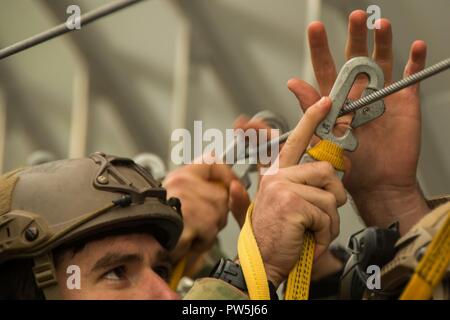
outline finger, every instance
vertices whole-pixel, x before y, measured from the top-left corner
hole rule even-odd
[[[357,56],[368,56],[367,39],[367,25],[366,27],[367,16],[366,12],[362,10],[355,10],[349,15],[347,43],[346,44],[345,53],[347,60]]]
[[[212,164],[210,167],[210,176],[209,180],[216,181],[222,183],[227,190],[229,189],[230,184],[233,180],[238,179],[237,177],[231,168],[231,167],[225,164]]]
[[[320,161],[318,162],[314,162],[306,163],[284,169],[281,174],[293,183],[310,186],[316,188],[323,189],[333,194],[336,200],[336,206],[341,206],[345,204],[347,200],[347,196],[341,180],[337,176],[334,169],[331,164],[325,161]]]
[[[315,75],[317,81],[322,95],[328,95],[333,85],[337,75],[335,64],[330,51],[328,43],[326,31],[323,23],[315,21],[308,26],[308,35],[311,59]]]
[[[189,164],[182,167],[176,170],[181,170],[187,173],[193,174],[193,175],[205,180],[209,180],[210,178],[210,164],[201,163],[195,162],[196,163]]]
[[[250,199],[248,194],[246,190],[239,181],[235,180],[231,183],[229,192],[230,196],[229,207],[235,219],[241,228],[245,222],[246,214],[248,208],[250,204]]]
[[[206,232],[199,233],[198,237],[193,240],[191,246],[190,251],[201,254],[209,250],[214,244],[216,240],[219,230],[218,228],[211,228]]]
[[[194,193],[199,195],[203,199],[212,203],[212,204],[216,204],[217,208],[222,210],[228,211],[228,201],[229,195],[228,191],[229,187],[227,188],[223,183],[216,181],[208,181],[210,182],[199,181],[195,188],[197,190],[190,190]]]
[[[234,122],[233,126],[234,130],[241,129],[245,131],[249,129],[253,129],[257,130],[262,129],[268,129],[272,128],[262,119],[258,118],[253,118],[249,119],[248,117],[244,115],[240,115]]]
[[[177,245],[175,249],[170,252],[172,253],[170,253],[172,261],[178,261],[188,253],[191,247],[193,239],[196,237],[196,231],[193,229],[185,226],[181,235],[177,243]]]
[[[199,209],[201,209],[201,219],[196,220],[189,223],[189,225],[193,225],[196,230],[195,236],[191,240],[191,250],[196,252],[201,253],[210,248],[216,240],[217,236],[222,229],[226,226],[226,222],[227,214],[217,214],[217,207],[213,204],[207,203],[203,203]],[[225,217],[225,220],[222,218]]]
[[[314,258],[315,260],[319,257],[326,251],[334,237],[332,237],[330,230],[330,224],[331,222],[329,216],[323,213],[320,213],[317,218],[314,219],[314,223],[311,228],[314,232],[315,243],[315,247]]]
[[[294,78],[289,80],[287,84],[288,88],[296,97],[303,111],[304,111],[319,100],[321,96],[320,95],[313,86],[308,83],[304,81],[299,79]]]
[[[250,119],[247,123],[242,126],[242,129],[245,131],[249,129],[253,129],[257,130],[264,129],[269,129],[271,128],[264,120],[260,119]]]
[[[287,140],[282,149],[279,155],[277,164],[281,168],[292,166],[297,164],[301,156],[302,156],[310,141],[318,124],[323,120],[328,113],[331,107],[331,100],[327,97],[323,97],[322,99],[309,108],[308,108]]]
[[[392,29],[390,21],[386,19],[381,19],[376,23],[379,23],[380,28],[375,30],[374,50],[373,54],[373,58],[378,65],[380,66],[384,73],[385,83],[388,84],[392,82],[393,55],[392,38]]]
[[[330,231],[333,238],[337,237],[339,233],[340,220],[337,209],[337,200],[334,194],[319,188],[312,187],[312,186],[294,184],[291,188],[299,195],[307,201],[320,209],[330,217]]]
[[[245,115],[240,115],[234,120],[233,127],[235,129],[242,129],[249,120],[249,118]]]
[[[315,241],[315,247],[314,258],[316,259],[327,249],[333,238],[330,231],[330,227],[331,221],[330,217],[315,206],[304,200],[304,203],[299,207],[303,211],[299,213],[304,220],[303,224],[307,230],[311,230],[313,232]]]
[[[189,172],[199,177],[204,180],[211,181],[215,181],[219,182],[223,184],[224,188],[228,189],[230,184],[232,180],[237,179],[236,175],[234,173],[228,165],[224,164],[207,164],[198,163],[188,165],[184,168],[186,172]]]
[[[404,76],[405,77],[409,76],[413,74],[422,70],[425,66],[427,51],[427,47],[426,42],[419,40],[413,42],[411,46],[410,52],[409,59],[405,67]],[[405,89],[406,90],[410,90],[411,93],[417,93],[418,91],[420,82]]]

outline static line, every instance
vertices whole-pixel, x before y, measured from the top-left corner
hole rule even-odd
[[[68,29],[65,22],[48,30],[26,39],[0,50],[0,60],[30,48],[64,34],[76,30],[76,29]],[[129,6],[142,1],[143,0],[120,0],[93,10],[81,15],[80,20],[81,25],[83,26],[103,17],[125,8]]]

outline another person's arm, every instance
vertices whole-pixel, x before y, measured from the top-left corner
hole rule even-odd
[[[385,227],[395,221],[399,221],[401,234],[406,232],[429,211],[416,178],[417,167],[420,150],[421,120],[419,92],[419,85],[414,85],[385,98],[386,112],[381,117],[353,131],[359,140],[359,145],[355,152],[347,152],[346,171],[344,184],[354,200],[366,225]],[[320,22],[313,22],[308,29],[312,62],[319,87],[318,92],[310,84],[298,79],[291,79],[288,83],[288,87],[297,97],[303,110],[305,110],[324,95],[328,95],[336,78],[336,68],[329,47],[324,25]],[[380,19],[380,30],[375,30],[375,43],[372,57],[384,71],[386,85],[392,82],[393,56],[391,23],[386,19]],[[367,15],[363,10],[353,11],[349,18],[349,29],[345,55],[347,59],[357,56],[368,56],[366,19]],[[410,56],[404,71],[404,77],[419,71],[425,66],[426,44],[422,41],[416,41],[411,45]],[[350,94],[350,98],[354,99],[359,97],[365,85],[364,79],[358,79]],[[343,116],[336,130],[343,130],[349,125],[351,118]]]

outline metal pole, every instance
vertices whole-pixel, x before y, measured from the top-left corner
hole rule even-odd
[[[3,173],[4,157],[5,150],[6,132],[7,117],[6,98],[4,92],[4,90],[0,90],[0,174]]]
[[[175,59],[174,76],[173,102],[172,109],[172,120],[171,127],[172,131],[178,128],[185,128],[187,119],[188,98],[189,82],[189,70],[191,59],[191,28],[190,21],[180,14],[181,27],[177,38]],[[172,145],[170,144],[168,161],[170,170],[173,168],[173,164],[170,158],[171,153],[170,149]]]
[[[407,87],[417,83],[450,68],[450,57],[420,71],[405,78],[395,82],[384,88],[376,91],[364,97],[358,99],[348,104],[344,105],[339,113],[340,116],[353,112],[374,102],[382,99],[387,96],[397,92]],[[260,148],[266,148],[271,147],[273,143],[281,144],[286,141],[293,130],[285,133],[278,137],[251,150],[246,151],[245,157],[249,157],[256,156]]]
[[[48,30],[0,50],[0,60],[7,57],[42,43],[69,32],[76,30],[76,29],[68,29],[65,22]],[[120,0],[115,2],[108,4],[81,15],[80,22],[82,26],[86,25],[94,21],[139,2],[143,0]]]
[[[347,114],[359,109],[383,98],[401,90],[405,88],[428,78],[450,68],[450,57],[424,69],[401,80],[397,81],[386,87],[382,89],[376,91],[366,96],[354,101],[349,103],[343,107],[339,115]]]
[[[73,100],[71,120],[71,127],[69,151],[69,158],[79,158],[84,157],[86,152],[87,134],[88,130],[89,108],[90,99],[89,70],[87,64],[80,59],[76,59],[81,61],[74,75],[73,92]]]

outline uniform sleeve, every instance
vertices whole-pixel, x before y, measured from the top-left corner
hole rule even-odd
[[[221,280],[213,278],[201,278],[203,279],[196,280],[193,286],[189,291],[183,298],[185,300],[248,300],[249,298],[246,294],[235,287]]]

